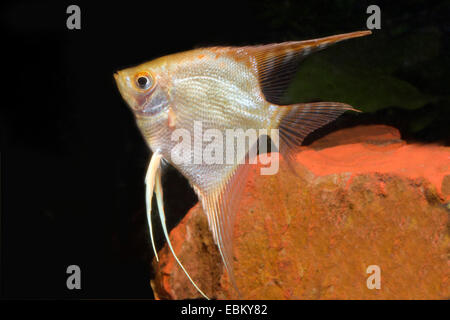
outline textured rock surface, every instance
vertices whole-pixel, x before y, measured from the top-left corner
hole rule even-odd
[[[296,158],[298,176],[294,175],[281,159],[279,174],[271,176],[260,176],[255,167],[250,175],[236,220],[234,232],[234,268],[238,286],[244,299],[445,299],[450,297],[448,251],[449,247],[448,212],[445,205],[450,199],[450,148],[433,145],[405,144],[396,129],[384,126],[367,126],[342,130],[326,136],[300,151]],[[220,299],[237,298],[223,270],[221,260],[208,229],[206,217],[198,203],[171,233],[171,239],[180,259],[200,287],[211,297]],[[160,253],[161,262],[153,264],[157,275],[152,284],[156,296],[162,299],[200,298],[165,246]],[[368,290],[366,283],[368,276],[366,270],[369,265],[378,265],[381,269],[381,290]]]

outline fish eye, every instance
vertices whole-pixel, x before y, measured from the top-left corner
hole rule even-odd
[[[138,73],[135,77],[135,83],[136,87],[142,90],[147,90],[153,86],[153,80],[150,74],[146,72],[141,72],[143,73]]]

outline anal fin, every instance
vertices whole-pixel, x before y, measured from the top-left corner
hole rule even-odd
[[[204,212],[207,214],[209,225],[213,235],[214,240],[218,248],[231,283],[237,293],[239,298],[242,298],[235,279],[233,267],[233,233],[235,216],[238,209],[248,173],[249,168],[249,164],[240,164],[235,167],[222,182],[212,190],[205,192],[196,188],[196,190],[201,200]]]

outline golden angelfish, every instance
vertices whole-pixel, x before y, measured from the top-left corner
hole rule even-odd
[[[139,128],[153,153],[146,176],[146,189],[147,215],[153,249],[158,260],[153,238],[151,220],[151,203],[154,190],[156,195],[159,213],[167,242],[175,258],[192,283],[203,296],[208,298],[197,286],[176,256],[171,245],[165,223],[162,194],[160,161],[164,159],[170,163],[186,177],[198,195],[208,219],[209,225],[232,283],[237,289],[233,275],[232,262],[232,237],[233,219],[245,181],[247,164],[241,162],[227,163],[209,163],[190,161],[172,161],[172,152],[179,142],[171,135],[177,128],[190,132],[194,147],[186,156],[191,160],[197,158],[205,145],[195,145],[196,135],[203,135],[209,128],[224,133],[228,129],[278,129],[280,141],[279,150],[288,157],[309,133],[335,119],[347,110],[357,111],[347,104],[334,102],[304,103],[281,105],[281,99],[297,70],[299,63],[305,56],[342,40],[369,35],[371,31],[361,31],[312,40],[287,42],[276,44],[240,47],[220,47],[202,48],[163,57],[118,72],[114,74],[120,93],[134,113]],[[196,120],[203,125],[199,133],[194,130]]]

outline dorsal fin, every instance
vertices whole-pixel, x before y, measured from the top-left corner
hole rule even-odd
[[[247,54],[254,58],[262,91],[267,101],[278,105],[282,104],[281,99],[298,69],[299,63],[302,60],[308,55],[343,40],[359,37],[371,34],[371,31],[359,31],[355,32],[337,35],[317,39],[302,41],[294,41],[275,44],[245,47],[243,51]]]

